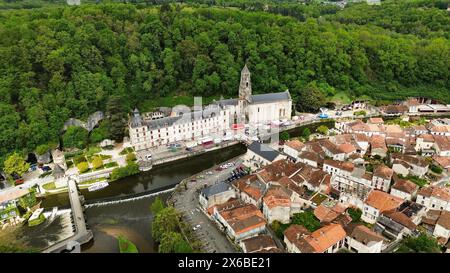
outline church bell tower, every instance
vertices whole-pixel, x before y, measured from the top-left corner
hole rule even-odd
[[[239,107],[239,113],[237,113],[238,119],[237,123],[248,123],[248,104],[251,103],[251,92],[252,94],[251,87],[250,72],[246,64],[245,65],[241,72],[241,76],[239,88],[239,97],[238,101]]]
[[[246,100],[249,104],[251,101],[251,92],[252,94],[251,87],[250,72],[246,64],[245,65],[241,72],[241,76],[239,90],[239,99],[242,100]]]

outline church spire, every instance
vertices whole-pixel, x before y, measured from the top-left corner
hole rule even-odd
[[[248,101],[249,103],[251,100],[251,92],[252,94],[251,87],[251,80],[250,78],[251,74],[247,66],[247,64],[245,64],[241,72],[241,77],[239,89],[239,99]]]

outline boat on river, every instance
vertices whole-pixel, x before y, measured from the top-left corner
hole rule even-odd
[[[110,185],[109,184],[109,183],[105,181],[101,181],[103,182],[99,182],[92,184],[94,185],[89,186],[88,190],[90,191],[90,192],[99,190],[104,188]]]

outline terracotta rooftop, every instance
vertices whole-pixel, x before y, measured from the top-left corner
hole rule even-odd
[[[293,244],[303,253],[313,253],[314,249],[304,238],[310,235],[311,233],[304,227],[300,225],[292,224],[284,231],[284,235],[287,240]]]
[[[417,227],[409,217],[403,213],[398,211],[388,211],[383,213],[385,216],[411,230],[415,230],[416,228]]]
[[[383,136],[377,135],[373,135],[370,140],[370,142],[372,149],[382,149],[387,151],[387,148],[385,142],[385,138]]]
[[[445,201],[450,202],[450,190],[449,188],[433,186],[428,186],[430,187],[424,187],[419,190],[418,195],[421,195],[427,197],[434,197]]]
[[[416,126],[412,126],[411,128],[416,131],[428,131],[428,129],[423,125],[414,125]]]
[[[322,162],[323,160],[320,156],[319,154],[313,152],[307,151],[302,151],[298,156],[299,158],[304,159],[318,163],[318,164]]]
[[[268,190],[266,194],[263,199],[264,204],[270,209],[272,209],[276,207],[290,207],[291,205],[290,196],[283,187],[277,186],[271,186]]]
[[[372,190],[365,202],[368,205],[380,211],[380,213],[398,208],[403,202],[403,199],[400,198],[379,190]]]
[[[356,151],[356,149],[352,144],[348,143],[344,143],[340,145],[339,144],[339,149],[345,153],[348,154]]]
[[[282,176],[290,176],[296,172],[305,164],[301,163],[294,163],[290,161],[286,160],[278,160],[268,165],[261,169],[258,173],[263,180],[263,181],[267,183],[271,181],[275,181],[279,180]]]
[[[324,161],[324,166],[325,164],[345,171],[352,172],[354,168],[354,164],[350,162],[344,162],[335,160],[327,159],[325,160]]]
[[[450,137],[446,136],[441,136],[435,135],[434,137],[435,143],[439,148],[442,151],[450,151]]]
[[[443,133],[450,132],[450,125],[433,125],[430,129],[431,132],[436,132]]]
[[[239,199],[233,198],[231,198],[226,202],[222,204],[218,205],[210,206],[212,207],[208,208],[208,212],[211,216],[216,208],[217,212],[221,212],[221,211],[239,207],[240,207],[246,204],[245,203]]]
[[[450,157],[445,157],[434,155],[433,158],[434,161],[444,168],[450,168]]]
[[[322,222],[331,222],[336,219],[339,215],[345,212],[346,208],[347,207],[342,204],[338,203],[332,204],[327,204],[327,202],[322,202],[314,211],[314,215]]]
[[[425,142],[433,142],[434,144],[434,136],[430,134],[422,134],[417,137],[418,138],[424,139],[422,140]]]
[[[266,222],[261,211],[257,207],[252,204],[248,204],[243,206],[231,209],[221,211],[220,214],[223,218],[230,226],[236,234],[240,234],[251,230],[257,228],[264,226]]]
[[[367,135],[363,134],[354,134],[354,137],[357,142],[369,142],[369,137]]]
[[[300,141],[296,139],[292,140],[290,140],[285,142],[284,145],[285,145],[295,150],[300,152],[305,146],[305,144]]]
[[[403,129],[398,125],[394,124],[388,124],[390,125],[385,125],[384,128],[385,132],[388,133],[395,133],[399,134],[403,133]]]
[[[341,154],[342,152],[336,145],[329,140],[327,139],[322,139],[318,141],[320,145],[331,153],[334,154]]]
[[[303,196],[305,192],[305,188],[297,184],[289,178],[285,177],[284,177],[277,181],[279,184],[287,189],[292,191],[296,193],[300,196]]]
[[[437,224],[443,227],[448,230],[450,230],[450,211],[447,211],[443,210],[440,215],[436,224]]]
[[[418,185],[408,180],[404,179],[399,179],[393,184],[392,188],[397,190],[411,194],[415,192],[418,188]]]
[[[384,165],[380,165],[375,169],[374,174],[374,176],[380,177],[384,179],[390,180],[392,178],[393,174],[393,170],[390,168]]]
[[[258,175],[252,174],[243,177],[233,182],[233,184],[240,192],[244,192],[245,193],[253,199],[257,201],[261,198],[264,192],[265,187],[264,182],[261,182],[257,176]]]
[[[332,246],[346,237],[346,233],[344,229],[343,229],[341,225],[332,223],[319,229],[315,231],[305,238],[306,242],[308,242],[314,250],[314,252],[318,253],[322,253]]]
[[[374,118],[369,118],[368,122],[374,124],[383,124],[384,122],[384,120],[380,117],[372,117]]]
[[[271,236],[267,235],[260,235],[253,237],[244,240],[240,243],[244,244],[246,249],[247,253],[259,252],[263,250],[270,250],[274,248],[278,248],[275,242]]]
[[[347,236],[352,238],[357,241],[364,244],[365,245],[371,246],[373,244],[384,240],[384,237],[375,232],[371,230],[367,227],[361,224],[352,223],[354,224],[349,224],[345,229]]]
[[[411,165],[417,165],[415,166],[425,167],[429,165],[429,163],[424,159],[423,158],[410,155],[396,154],[392,154],[392,158],[397,159],[401,161],[403,161]]]

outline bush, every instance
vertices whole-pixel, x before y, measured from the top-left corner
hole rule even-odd
[[[78,164],[77,163],[77,167],[80,173],[84,173],[88,171],[89,170],[89,166],[87,162],[82,162]]]
[[[135,159],[137,159],[135,154],[133,153],[129,153],[128,155],[127,153],[126,160],[128,162],[132,162],[137,160]]]
[[[316,130],[316,132],[317,132],[323,135],[327,135],[329,130],[327,126],[323,125],[319,126]]]
[[[166,232],[168,233],[164,233],[161,239],[160,244],[158,250],[159,253],[191,253],[192,249],[190,245],[185,241],[180,233],[176,232]]]
[[[106,167],[104,168],[109,168],[118,166],[117,162],[113,161],[113,162],[106,163],[104,166]]]
[[[159,196],[157,196],[150,206],[150,210],[154,216],[158,214],[160,212],[165,208],[164,202],[162,200]]]
[[[108,122],[102,122],[99,127],[92,130],[90,135],[90,139],[91,143],[98,143],[105,139],[106,139],[110,138],[109,129],[107,123]]]
[[[434,165],[431,165],[430,169],[435,173],[440,174],[444,171],[443,170],[442,168],[438,166],[433,164]]]
[[[398,250],[395,252],[404,253],[441,253],[441,250],[439,245],[436,239],[423,233],[422,233],[417,237],[407,237],[403,239]]]
[[[100,147],[96,146],[90,146],[87,151],[86,154],[87,156],[91,156],[102,151],[102,149]]]
[[[289,224],[284,224],[280,222],[275,220],[275,222],[274,220],[270,226],[270,227],[274,232],[276,236],[280,239],[283,239],[284,235],[284,231],[289,227]]]
[[[86,147],[87,142],[88,138],[88,131],[81,127],[74,126],[70,126],[67,130],[63,136],[63,143],[65,147],[82,149]]]
[[[296,213],[293,215],[292,220],[292,224],[296,224],[304,226],[307,229],[312,232],[320,228],[320,222],[315,216],[312,211],[305,211],[307,212]]]
[[[114,169],[110,176],[111,181],[112,180],[116,180],[125,177],[133,175],[139,173],[139,165],[133,162],[129,162],[127,166]]]
[[[352,218],[352,222],[359,222],[360,218],[361,218],[362,212],[360,209],[349,208],[347,211],[348,215]]]
[[[38,146],[37,146],[35,150],[35,151],[37,155],[43,155],[48,152],[50,148],[48,144],[43,144]]]
[[[367,115],[366,111],[362,110],[354,112],[354,115],[357,116],[366,116]]]
[[[282,141],[286,141],[290,139],[290,136],[288,132],[287,131],[283,131],[280,135],[280,138]]]
[[[82,162],[87,162],[87,160],[85,156],[83,155],[79,155],[75,156],[73,160],[75,162],[73,163],[77,165]]]
[[[102,167],[103,167],[103,162],[101,158],[102,157],[96,156],[95,156],[92,161],[92,165],[94,169],[98,169]]]
[[[156,241],[160,243],[165,233],[172,232],[178,232],[180,223],[179,221],[180,217],[179,213],[175,209],[174,207],[171,206],[164,208],[157,213],[153,218],[152,225],[152,238]]]

